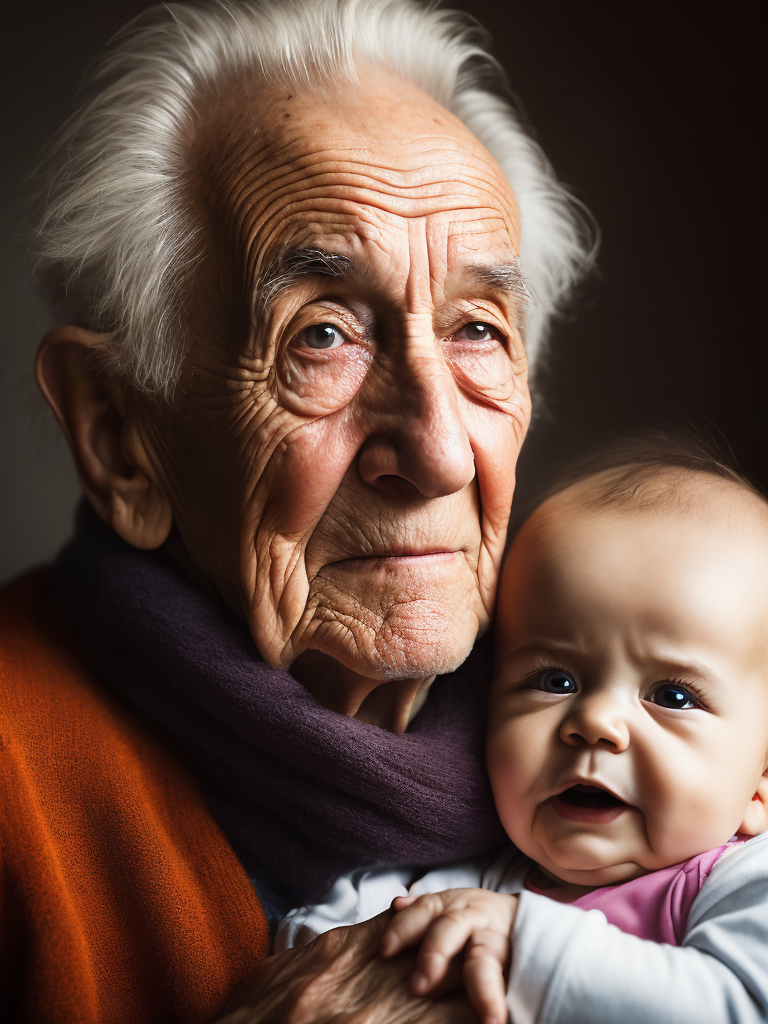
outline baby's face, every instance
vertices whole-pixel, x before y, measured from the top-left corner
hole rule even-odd
[[[694,484],[704,492],[692,508],[670,512],[588,511],[574,506],[575,487],[550,500],[528,521],[514,543],[503,572],[498,609],[496,669],[490,707],[487,762],[498,810],[511,841],[552,875],[568,883],[589,886],[613,884],[686,859],[724,843],[738,830],[754,834],[768,827],[765,811],[768,729],[768,515],[758,500],[731,483],[697,475]]]

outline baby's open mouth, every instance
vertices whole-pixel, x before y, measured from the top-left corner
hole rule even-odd
[[[558,799],[567,804],[578,807],[595,808],[602,808],[622,806],[626,803],[607,791],[598,787],[580,784],[576,784],[559,795]]]
[[[555,809],[560,816],[569,820],[603,823],[611,821],[620,815],[629,805],[606,790],[599,787],[581,784],[575,784],[552,799]]]

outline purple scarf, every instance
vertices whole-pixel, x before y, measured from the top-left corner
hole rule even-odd
[[[436,679],[428,699],[404,735],[397,735],[326,709],[286,671],[269,668],[261,659],[245,626],[199,591],[162,555],[129,547],[84,504],[78,512],[75,536],[58,557],[54,573],[55,593],[88,655],[104,679],[175,740],[192,761],[213,813],[248,871],[264,878],[290,899],[303,902],[320,897],[337,876],[365,862],[386,861],[428,865],[478,854],[504,839],[494,808],[483,762],[483,736],[489,662],[488,643],[481,643],[458,672]]]

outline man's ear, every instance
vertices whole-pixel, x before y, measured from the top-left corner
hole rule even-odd
[[[738,831],[747,835],[757,835],[768,830],[768,768],[759,781],[757,789],[750,802]]]
[[[136,547],[149,550],[159,547],[166,539],[172,526],[172,510],[164,492],[148,472],[150,464],[144,452],[126,444],[126,416],[130,414],[126,385],[117,378],[106,375],[99,366],[98,354],[104,343],[101,335],[73,326],[63,326],[48,332],[39,346],[35,367],[38,386],[57,419],[71,448],[82,488],[97,514],[125,540]]]

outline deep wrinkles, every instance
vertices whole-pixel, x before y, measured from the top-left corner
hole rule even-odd
[[[275,148],[268,144],[255,148],[253,129],[248,137],[244,134],[192,159],[194,185],[207,210],[209,226],[224,227],[231,243],[246,254],[246,278],[252,281],[262,252],[269,247],[274,222],[285,219],[285,210],[300,214],[305,204],[331,206],[338,216],[338,205],[360,203],[388,214],[409,218],[469,211],[476,217],[498,217],[497,208],[503,209],[509,224],[515,224],[515,213],[495,176],[482,173],[483,163],[477,162],[478,174],[467,174],[468,153],[458,154],[455,145],[445,144],[444,152],[457,154],[454,160],[442,162],[442,169],[451,168],[452,182],[450,188],[434,180],[434,169],[423,163],[400,173],[400,183],[386,178],[380,166],[372,162],[377,155],[371,151],[371,162],[339,159],[340,155],[355,150],[331,149],[290,157],[289,152],[305,139],[278,147],[288,158],[275,167]],[[461,200],[480,197],[484,191],[491,203],[481,207]],[[456,195],[452,184],[458,180],[467,185],[467,194]],[[418,154],[422,158],[428,153],[443,150],[436,146]]]
[[[376,238],[388,215],[406,219],[436,214],[467,235],[481,229],[488,234],[503,225],[516,238],[514,206],[489,166],[481,163],[475,150],[462,151],[458,143],[437,146],[433,137],[417,140],[402,156],[414,158],[414,168],[400,172],[358,159],[335,161],[330,154],[370,153],[373,161],[377,151],[325,147],[289,159],[294,140],[277,148],[270,144],[270,130],[257,137],[252,125],[233,124],[236,130],[221,117],[219,133],[211,132],[208,143],[193,151],[194,179],[203,203],[205,221],[213,252],[221,251],[221,265],[240,278],[241,298],[251,300],[259,266],[270,256],[276,235],[282,243],[298,231],[307,234],[321,221],[326,234],[330,226],[354,244],[373,241],[388,258],[387,237]],[[337,513],[332,495],[324,511],[293,547],[287,538],[268,535],[269,524],[260,511],[269,506],[280,461],[273,458],[277,449],[287,443],[304,421],[281,411],[270,398],[259,407],[256,419],[244,408],[235,413],[235,447],[250,451],[248,462],[253,483],[243,503],[247,509],[244,518],[258,524],[250,535],[251,556],[241,547],[242,569],[250,587],[257,587],[260,566],[269,561],[271,593],[278,622],[263,625],[285,641],[286,648],[295,645],[305,631],[315,632],[323,623],[311,610],[327,603],[329,596],[315,592],[315,586],[334,588],[321,567],[310,579],[303,578],[304,553],[309,539],[325,529]],[[378,650],[386,620],[396,613],[397,601],[381,614],[360,604],[353,595],[340,592],[340,600],[328,604],[327,613],[336,626],[349,631],[351,644],[358,650]],[[461,592],[474,593],[477,576],[465,552],[466,571],[455,584]],[[461,181],[460,190],[434,180],[449,166]],[[420,161],[436,154],[457,155],[433,169]],[[303,612],[293,604],[296,589],[309,591]],[[465,608],[460,600],[461,615],[477,615],[482,609]],[[407,639],[399,634],[386,638],[407,648]],[[239,391],[248,406],[260,396]],[[427,519],[436,514],[436,505],[427,503]],[[520,407],[504,410],[520,419]],[[402,231],[399,225],[386,224],[387,231]],[[295,624],[293,635],[286,635],[287,624]],[[485,537],[479,536],[480,550],[485,551]],[[262,548],[272,540],[268,558]],[[298,141],[306,146],[306,135],[298,134]],[[274,166],[275,155],[280,154],[281,164]]]

